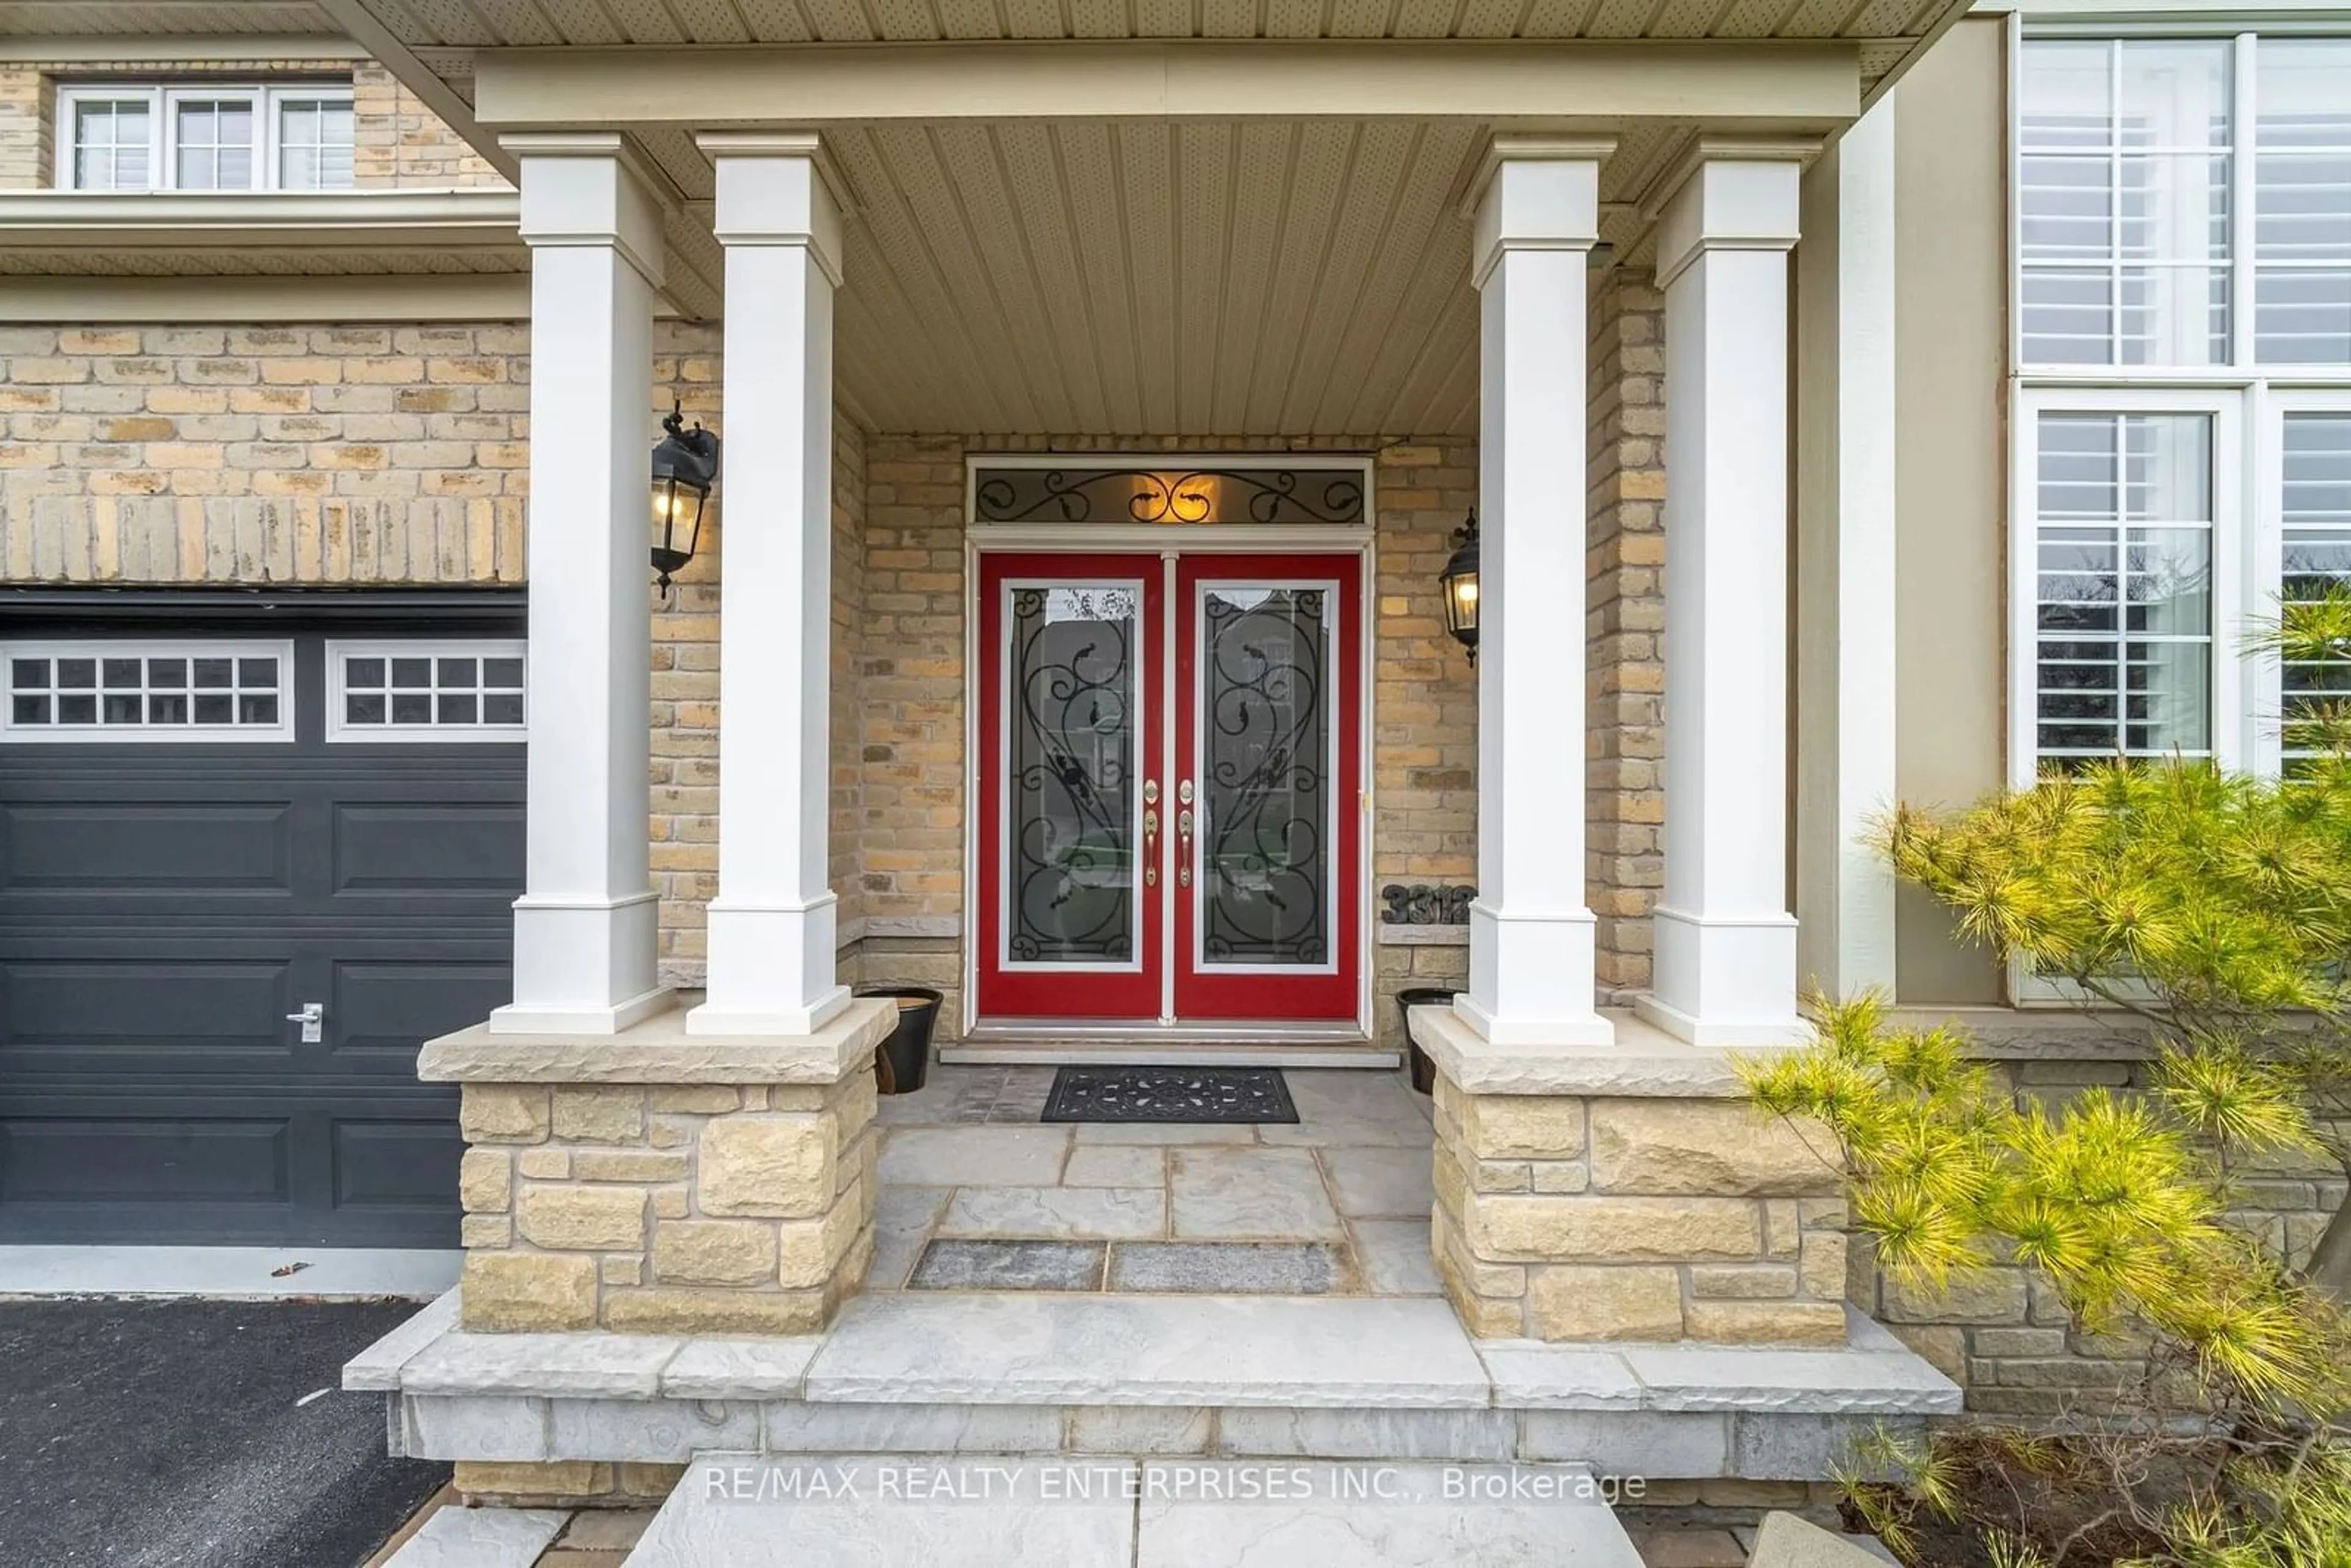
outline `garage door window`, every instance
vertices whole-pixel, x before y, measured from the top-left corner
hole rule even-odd
[[[3,736],[10,741],[216,741],[231,735],[239,739],[291,739],[290,645],[283,643],[64,642],[17,642],[0,647],[10,685]]]
[[[329,643],[329,738],[344,741],[423,740],[518,740],[525,731],[523,644],[519,642],[402,642]]]

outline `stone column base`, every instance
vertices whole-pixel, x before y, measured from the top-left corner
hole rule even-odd
[[[889,1003],[860,1000],[810,1035],[721,1039],[687,1035],[675,1008],[616,1036],[513,1035],[478,1028],[428,1042],[420,1057],[420,1076],[462,1082],[464,1246],[460,1324],[468,1331],[790,1336],[820,1331],[862,1281],[872,1251],[878,1154],[872,1051],[895,1021]]]
[[[1755,1112],[1723,1053],[1680,1045],[1626,1019],[1614,1046],[1497,1049],[1447,1009],[1416,1010],[1414,1034],[1435,1061],[1436,1190],[1431,1247],[1449,1299],[1470,1333],[1481,1338],[1841,1345],[1846,1341],[1845,1207],[1831,1141]]]

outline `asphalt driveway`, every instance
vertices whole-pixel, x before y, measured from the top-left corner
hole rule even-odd
[[[447,1464],[387,1458],[382,1396],[340,1390],[341,1362],[418,1310],[416,1304],[57,1300],[0,1303],[0,1563],[121,1568],[356,1568],[450,1475]]]

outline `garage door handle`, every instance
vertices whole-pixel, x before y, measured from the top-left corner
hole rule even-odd
[[[321,1043],[323,1037],[323,1002],[311,1001],[304,1004],[300,1011],[285,1015],[287,1021],[293,1021],[301,1025],[300,1043]]]

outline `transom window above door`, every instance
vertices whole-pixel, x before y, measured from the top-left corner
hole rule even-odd
[[[1225,525],[1361,525],[1368,521],[1363,465],[1222,462],[1196,466],[1153,466],[1056,459],[1052,464],[980,464],[972,468],[972,518],[980,524]]]
[[[352,188],[355,139],[352,92],[348,83],[313,82],[275,86],[194,84],[167,86],[120,83],[63,87],[57,94],[56,183],[58,189],[88,191],[323,191]]]

